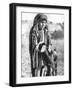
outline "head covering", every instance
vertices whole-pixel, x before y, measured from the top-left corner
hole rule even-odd
[[[34,23],[33,24],[35,25],[39,22],[43,20],[45,20],[47,23],[47,16],[42,13],[40,13],[36,15],[34,19]]]

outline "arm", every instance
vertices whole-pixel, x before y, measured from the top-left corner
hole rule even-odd
[[[34,50],[37,44],[37,42],[36,31],[33,31],[32,34],[32,47]]]

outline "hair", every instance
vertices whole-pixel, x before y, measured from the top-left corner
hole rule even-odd
[[[47,22],[47,16],[42,13],[40,13],[36,15],[34,19],[33,25],[35,25],[41,21],[44,20]]]

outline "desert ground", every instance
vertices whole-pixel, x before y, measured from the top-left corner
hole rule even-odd
[[[60,39],[56,40],[52,40],[52,44],[54,49],[56,47],[58,57],[57,62],[57,66],[58,64],[57,69],[57,75],[64,75],[64,39]]]

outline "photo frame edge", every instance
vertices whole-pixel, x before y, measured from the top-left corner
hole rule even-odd
[[[42,8],[43,7],[45,7],[46,8],[45,6],[47,6],[47,8],[51,8],[53,7],[54,8],[64,9],[68,9],[69,11],[69,81],[65,81],[55,82],[50,82],[36,83],[21,84],[16,84],[16,7],[19,6],[28,6],[26,7],[31,6],[32,7],[33,6],[34,7],[34,5],[36,6],[35,7],[37,7],[39,6],[40,7],[41,6],[39,4],[23,4],[17,3],[12,3],[9,5],[10,11],[9,9],[10,15],[9,19],[10,17],[10,41],[9,39],[10,46],[9,44],[10,48],[9,46],[10,52],[9,50],[10,54],[9,56],[10,56],[9,68],[10,66],[9,73],[9,85],[14,87],[19,86],[30,86],[41,85],[45,85],[58,84],[62,84],[71,83],[71,6],[61,6],[49,5],[41,5]]]

